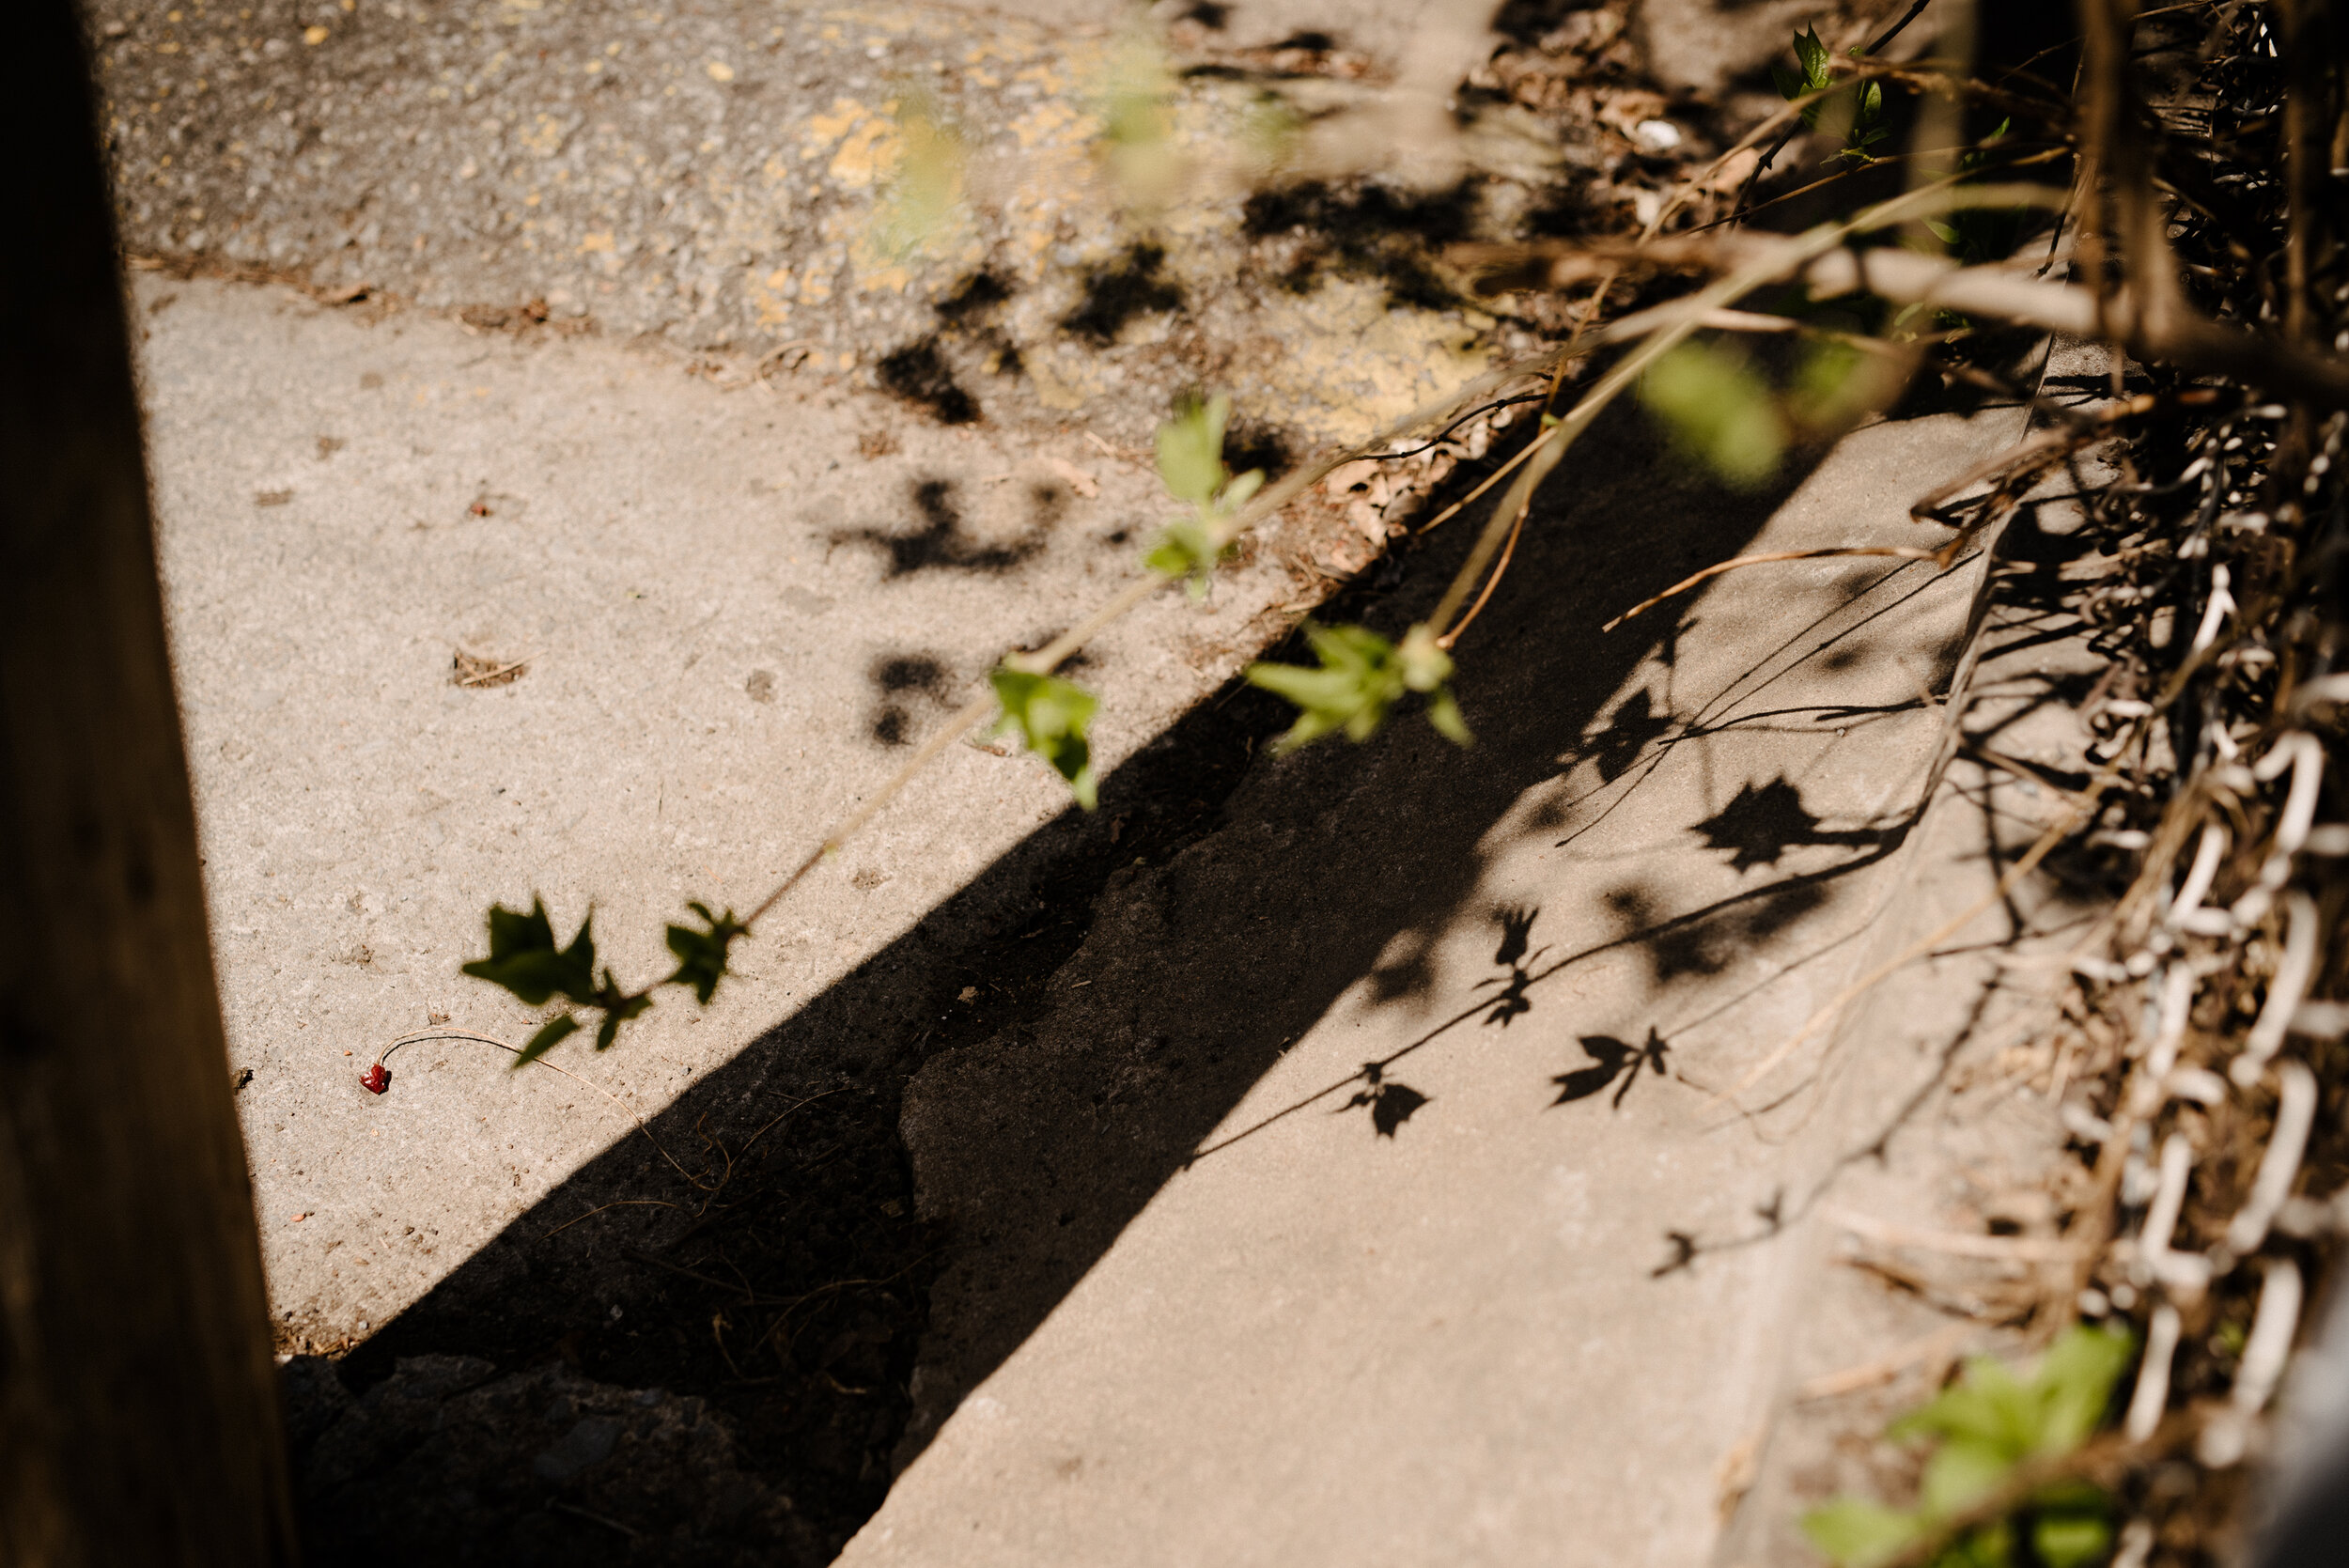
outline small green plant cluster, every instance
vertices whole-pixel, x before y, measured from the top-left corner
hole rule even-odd
[[[1321,665],[1318,669],[1259,662],[1246,671],[1247,681],[1287,699],[1301,710],[1299,719],[1276,745],[1289,751],[1340,729],[1355,741],[1365,740],[1381,726],[1391,706],[1408,691],[1423,694],[1430,725],[1458,745],[1469,745],[1472,738],[1447,684],[1454,663],[1424,622],[1411,627],[1399,645],[1361,626],[1318,627],[1308,622],[1304,632]]]
[[[1971,1359],[1957,1382],[1888,1429],[1892,1440],[1931,1442],[1915,1509],[1901,1511],[1866,1498],[1843,1497],[1808,1513],[1801,1523],[1813,1544],[1840,1568],[1865,1568],[1887,1560],[2008,1484],[2018,1466],[2058,1458],[2078,1448],[2101,1425],[2116,1382],[2130,1361],[2135,1342],[2126,1332],[2075,1325],[2059,1337],[2026,1379],[1992,1357]],[[1959,1532],[1932,1559],[1933,1568],[2011,1568],[2029,1561],[2044,1568],[2084,1568],[2108,1552],[2112,1539],[2109,1501],[2100,1488],[2077,1479],[2052,1482],[2031,1493],[2012,1514]]]
[[[1066,680],[1003,665],[992,672],[990,679],[1003,710],[995,733],[1000,736],[1017,731],[1029,750],[1043,757],[1067,781],[1080,806],[1091,812],[1098,802],[1087,731],[1099,701],[1095,695]]]
[[[615,1042],[620,1026],[652,1007],[652,987],[631,992],[617,985],[608,964],[598,978],[591,911],[568,947],[559,947],[541,899],[525,914],[494,905],[488,917],[490,956],[464,964],[462,972],[505,987],[528,1006],[540,1006],[560,995],[569,1005],[603,1015],[596,1034],[596,1049],[606,1050]],[[689,987],[705,1005],[726,972],[731,943],[750,931],[730,908],[721,916],[697,901],[689,906],[703,923],[701,929],[671,924],[666,929],[667,945],[679,961],[677,970],[656,985]],[[526,1041],[515,1063],[518,1069],[584,1026],[568,1007]]]
[[[1170,493],[1190,506],[1190,514],[1167,526],[1144,559],[1147,567],[1186,583],[1194,600],[1206,598],[1214,568],[1230,554],[1237,530],[1237,513],[1266,480],[1261,469],[1233,476],[1222,456],[1231,400],[1221,394],[1206,399],[1190,398],[1177,407],[1176,417],[1160,425],[1156,437],[1158,470]]]
[[[1829,162],[1839,160],[1855,166],[1875,162],[1871,149],[1889,136],[1890,129],[1882,124],[1882,93],[1880,85],[1870,81],[1849,91],[1829,91],[1834,85],[1831,53],[1816,35],[1815,25],[1794,37],[1796,70],[1775,61],[1771,67],[1773,82],[1788,101],[1817,94],[1798,111],[1805,128],[1816,131],[1823,121],[1842,137],[1843,145]],[[1864,51],[1855,47],[1849,54],[1859,59]]]

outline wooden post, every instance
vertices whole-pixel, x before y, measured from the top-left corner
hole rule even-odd
[[[168,657],[116,250],[83,39],[70,0],[29,0],[10,29],[12,61],[6,101],[8,235],[0,244],[0,1561],[20,1568],[288,1564],[296,1557],[257,1236],[218,1013],[192,804]]]

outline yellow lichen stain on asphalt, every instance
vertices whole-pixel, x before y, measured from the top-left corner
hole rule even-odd
[[[1474,329],[1454,315],[1393,304],[1382,286],[1365,281],[1329,278],[1308,294],[1269,296],[1253,315],[1252,339],[1280,347],[1264,354],[1241,398],[1252,392],[1265,408],[1279,408],[1288,421],[1320,440],[1346,440],[1400,417],[1432,396],[1485,368],[1486,357],[1474,348]]]
[[[787,268],[778,267],[762,278],[754,279],[748,285],[747,293],[762,327],[781,327],[788,321],[792,308],[791,295],[797,292],[794,278]]]
[[[1061,102],[1045,102],[1036,106],[1012,122],[1010,128],[1023,150],[1033,148],[1047,138],[1063,140],[1053,134],[1072,124],[1079,117],[1076,110]]]
[[[939,297],[992,255],[1019,274],[1018,298],[1002,323],[1019,342],[1025,380],[1044,409],[1069,414],[1122,392],[1116,359],[1071,339],[1061,327],[1086,267],[1109,264],[1134,243],[1164,246],[1166,277],[1189,303],[1178,312],[1145,312],[1124,325],[1119,343],[1146,352],[1193,319],[1234,350],[1221,378],[1241,403],[1316,442],[1354,439],[1483,368],[1483,318],[1397,303],[1380,281],[1326,276],[1304,293],[1245,287],[1248,252],[1237,194],[1264,163],[1251,140],[1252,101],[1219,83],[1167,81],[1160,136],[1188,170],[1160,200],[1140,202],[1117,182],[1104,132],[1114,90],[1132,90],[1116,38],[1099,30],[1072,36],[1005,27],[975,39],[929,15],[879,8],[827,11],[829,44],[869,51],[875,34],[931,38],[966,86],[1032,85],[986,124],[927,128],[929,85],[886,97],[840,96],[799,125],[795,138],[739,190],[720,179],[708,193],[722,212],[718,251],[742,254],[737,285],[760,328],[780,336],[839,292]],[[792,164],[813,165],[841,200],[816,204],[821,218],[795,242],[783,227]],[[922,137],[953,137],[952,169],[932,169]],[[804,362],[815,372],[852,369],[855,356],[822,349]],[[581,246],[609,253],[612,235],[599,230]]]
[[[820,156],[859,122],[870,116],[870,111],[853,98],[836,98],[830,112],[810,116],[803,131],[801,159],[806,162]]]

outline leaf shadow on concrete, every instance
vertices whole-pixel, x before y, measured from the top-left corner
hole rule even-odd
[[[1007,542],[989,542],[970,531],[952,479],[929,477],[914,481],[908,495],[920,520],[913,528],[893,531],[869,527],[837,530],[830,537],[831,546],[856,545],[875,548],[882,557],[885,582],[928,570],[944,569],[988,575],[1006,574],[1042,551],[1065,499],[1051,487],[1036,487],[1030,495],[1032,517],[1020,536]]]
[[[1634,671],[1674,635],[1666,616],[1602,639],[1597,624],[1690,570],[1738,551],[1791,490],[1730,495],[1675,469],[1634,414],[1602,420],[1576,484],[1559,486],[1467,646],[1458,691],[1481,745],[1461,753],[1408,713],[1366,747],[1329,744],[1269,761],[1260,753],[1290,717],[1283,704],[1237,683],[1208,699],[1103,781],[1098,814],[1066,813],[1038,830],[903,936],[754,1041],[633,1135],[597,1157],[342,1363],[353,1389],[381,1382],[400,1357],[451,1353],[487,1358],[507,1374],[557,1361],[601,1383],[697,1395],[732,1426],[745,1469],[784,1497],[827,1551],[846,1541],[959,1401],[1028,1336],[1289,1045],[1363,976],[1387,999],[1423,993],[1428,948],[1477,895],[1484,839],[1528,788],[1555,776]],[[314,1535],[333,1534],[339,1561],[524,1560],[492,1510],[441,1536],[419,1532],[392,1476],[353,1477],[308,1499]],[[1459,525],[1327,609],[1392,635],[1426,613],[1470,537]],[[1482,990],[1460,1017],[1506,1023],[1542,975],[1575,960],[1544,955],[1526,910],[1500,932],[1501,991]],[[1408,1119],[1441,1110],[1380,1065],[1334,1087],[1379,1137],[1408,1138]],[[624,1517],[591,1467],[566,1477],[562,1507],[649,1533],[671,1528],[661,1517]],[[1621,937],[1635,946],[1746,909],[1752,893]],[[591,1529],[567,1536],[572,1561],[622,1560],[630,1538]],[[549,1518],[522,1452],[498,1508]],[[1633,1073],[1663,1057],[1633,1046]]]

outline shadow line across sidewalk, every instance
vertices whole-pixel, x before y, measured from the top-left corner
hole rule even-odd
[[[757,1037],[648,1124],[614,1143],[340,1363],[353,1389],[381,1382],[400,1357],[483,1357],[506,1374],[556,1359],[601,1382],[699,1395],[732,1421],[748,1468],[786,1497],[830,1552],[851,1535],[959,1401],[1020,1345],[1292,1043],[1365,977],[1381,1001],[1426,995],[1429,949],[1480,886],[1488,836],[1530,790],[1589,756],[1605,758],[1610,784],[1675,716],[1624,709],[1637,736],[1613,736],[1601,715],[1637,669],[1693,634],[1701,594],[1604,637],[1599,624],[1697,567],[1737,553],[1795,489],[1800,472],[1764,492],[1728,493],[1686,472],[1632,412],[1606,417],[1547,491],[1504,586],[1460,649],[1459,696],[1479,744],[1456,751],[1407,712],[1366,747],[1330,743],[1278,759],[1259,755],[1287,720],[1285,706],[1237,683],[1213,695],[1102,783],[1099,813],[1058,816],[836,985]],[[497,1542],[436,1540],[420,1514],[402,1519],[400,1489],[363,1476],[310,1499],[313,1528],[343,1543],[341,1560],[493,1560]],[[1464,518],[1327,608],[1394,636],[1432,605],[1476,524]],[[1722,962],[1696,928],[1721,910],[1654,920],[1628,908],[1622,944],[1646,944],[1657,968]],[[1067,984],[1063,970],[1082,949],[1131,974],[1138,957],[1159,979],[1143,996]],[[1735,904],[1797,896],[1803,913],[1834,895],[1834,875],[1811,872],[1740,893]],[[479,1482],[523,1498],[539,1478]],[[1872,862],[1898,842],[1879,835],[1853,848]],[[592,1512],[593,1490],[554,1494]]]

